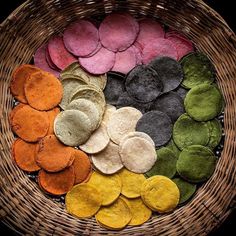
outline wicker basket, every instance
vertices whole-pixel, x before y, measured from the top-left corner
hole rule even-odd
[[[235,204],[236,168],[236,111],[235,107],[236,99],[236,37],[221,16],[200,0],[71,0],[28,0],[14,11],[0,26],[0,153],[1,157],[0,166],[0,216],[5,224],[22,234],[35,235],[103,235],[107,234],[118,235],[202,235],[206,235],[221,224],[231,212]],[[68,214],[62,205],[45,196],[39,189],[36,183],[32,181],[12,163],[10,148],[14,138],[8,120],[8,115],[13,105],[13,99],[8,88],[13,69],[18,65],[24,63],[29,63],[36,48],[49,39],[51,35],[60,33],[70,22],[83,17],[102,16],[115,10],[128,11],[136,17],[141,17],[145,15],[153,17],[187,35],[195,44],[198,49],[206,53],[215,65],[218,75],[217,80],[225,99],[226,104],[224,121],[226,138],[223,152],[212,178],[198,190],[192,201],[170,214],[154,216],[146,223],[139,227],[128,227],[121,231],[110,231],[98,226],[94,218],[80,220]]]

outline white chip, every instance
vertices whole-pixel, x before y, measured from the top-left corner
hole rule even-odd
[[[102,121],[106,124],[107,124],[109,120],[111,115],[116,111],[116,107],[112,105],[108,104],[106,104],[105,110]]]

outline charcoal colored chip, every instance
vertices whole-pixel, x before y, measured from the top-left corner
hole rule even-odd
[[[172,133],[172,124],[171,120],[168,115],[162,112],[158,111],[151,111],[146,113],[141,117],[137,123],[136,127],[136,131],[138,131],[146,133],[152,138],[157,148],[158,147],[164,145],[170,140]]]
[[[209,141],[207,145],[209,148],[214,149],[220,142],[222,135],[222,127],[220,123],[217,119],[213,119],[215,120],[211,120],[207,122],[208,128],[209,126],[209,130],[210,136]]]
[[[152,102],[145,103],[141,103],[132,98],[127,92],[122,92],[124,93],[121,93],[117,101],[116,106],[118,108],[124,107],[128,106],[133,107],[137,109],[143,113],[143,114],[148,111],[149,111],[152,104]]]
[[[175,59],[168,57],[157,57],[150,62],[149,66],[155,70],[159,76],[159,77],[162,81],[164,87],[163,88],[163,93],[165,93],[175,89],[180,85],[183,79],[183,71],[181,66]]]
[[[184,100],[188,91],[188,90],[181,86],[180,86],[178,87],[174,90],[183,100]]]
[[[150,102],[156,99],[161,93],[163,89],[163,84],[158,75],[154,70],[146,66],[140,65],[134,68],[128,75],[126,79],[125,86],[128,93],[128,94],[136,100],[145,103]]]
[[[177,93],[173,92],[169,92],[158,97],[153,103],[151,107],[151,110],[156,110],[161,111],[167,114],[171,119],[173,123],[178,119],[178,117],[184,113],[184,103],[182,99]]]
[[[107,83],[105,88],[104,91],[105,98],[107,103],[112,105],[116,105],[117,103],[117,101],[121,93],[122,94],[124,92],[125,88],[125,77],[120,74],[111,72],[108,72],[107,75]]]

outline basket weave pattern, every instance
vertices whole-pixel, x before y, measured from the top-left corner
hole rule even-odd
[[[236,108],[236,36],[227,25],[222,17],[200,0],[93,0],[28,0],[13,12],[0,26],[0,156],[0,216],[4,223],[19,232],[34,235],[104,235],[108,233],[122,235],[206,235],[221,224],[231,212],[235,204],[236,168]],[[184,206],[179,208],[170,214],[154,216],[146,223],[139,227],[128,227],[121,231],[110,231],[98,226],[94,218],[80,220],[68,214],[65,209],[60,203],[54,202],[40,191],[37,184],[32,181],[18,168],[13,163],[11,157],[11,145],[14,139],[8,120],[8,116],[13,106],[13,99],[8,88],[12,72],[17,65],[24,63],[29,63],[36,48],[48,40],[51,35],[60,33],[71,22],[79,18],[97,16],[102,16],[116,10],[127,11],[137,17],[147,16],[156,18],[165,24],[187,35],[195,44],[197,48],[207,54],[215,66],[218,75],[217,81],[223,93],[226,105],[224,121],[225,131],[225,143],[221,158],[211,179],[198,190],[193,200]]]

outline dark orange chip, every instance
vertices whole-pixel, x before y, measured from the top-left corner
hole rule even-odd
[[[38,180],[39,186],[47,193],[54,195],[61,195],[66,193],[69,191],[70,191],[74,184],[75,176],[74,171],[74,167],[72,166],[69,167],[59,172],[54,173],[50,173],[43,170],[41,170],[39,171]]]
[[[12,155],[14,160],[19,168],[25,171],[29,172],[33,172],[37,171],[41,169],[37,164],[35,160],[35,158],[37,143],[28,143],[21,139],[17,139],[13,144],[12,149]]]
[[[74,154],[74,149],[70,147],[68,147],[63,144],[57,139],[55,135],[48,135],[39,141],[39,145],[38,150],[36,156],[36,163],[43,169],[49,172],[57,172],[62,170],[66,168],[73,163],[74,157],[73,152]]]
[[[15,113],[20,109],[26,105],[22,103],[19,103],[18,105],[13,108],[9,115],[9,121],[12,122],[12,119]]]
[[[23,64],[15,69],[13,73],[12,78],[10,85],[10,89],[13,96],[18,100],[23,103],[27,103],[27,100],[25,96],[24,87],[25,82],[29,75],[35,72],[40,71],[40,69],[32,65],[27,64]]]
[[[49,123],[49,129],[47,135],[54,134],[54,121],[56,117],[60,112],[60,109],[57,107],[53,109],[48,111],[47,113],[48,113],[49,121],[50,125]]]

